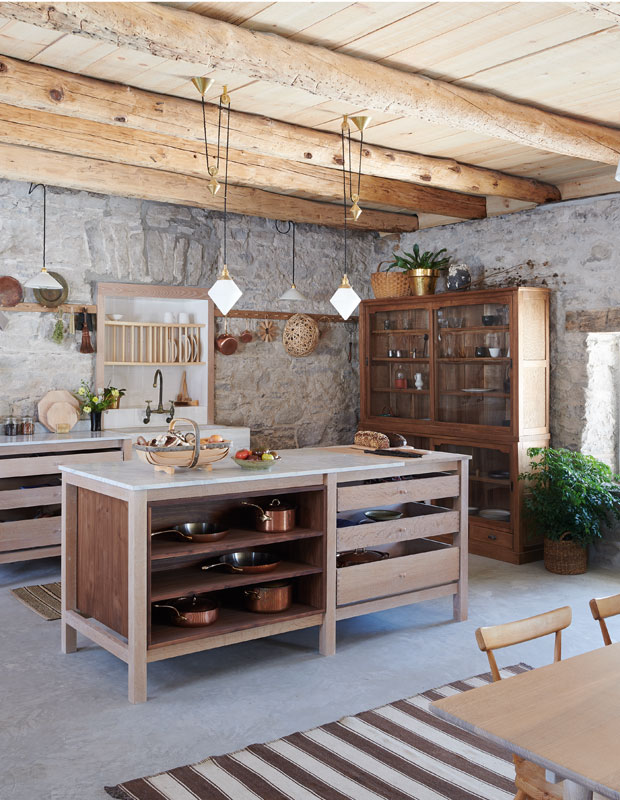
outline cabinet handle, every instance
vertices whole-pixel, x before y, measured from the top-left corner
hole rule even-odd
[[[498,537],[494,534],[489,534],[488,537],[488,539],[492,540],[496,540],[497,538]]]

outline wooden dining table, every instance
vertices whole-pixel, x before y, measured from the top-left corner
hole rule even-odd
[[[620,643],[618,643],[441,699],[430,705],[434,713],[457,726],[504,747],[510,752],[542,766],[558,780],[564,780],[563,797],[567,800],[591,800],[594,792],[606,798],[620,800]]]

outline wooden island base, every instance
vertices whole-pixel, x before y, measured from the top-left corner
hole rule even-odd
[[[233,464],[217,464],[211,472],[185,471],[166,477],[135,461],[120,464],[63,468],[62,647],[64,653],[75,652],[77,631],[129,664],[129,701],[136,703],[147,700],[147,666],[150,662],[304,628],[319,627],[319,650],[324,656],[335,653],[337,620],[443,596],[453,596],[455,620],[465,620],[467,613],[467,456],[428,452],[418,459],[378,458],[346,447],[282,451],[282,460],[269,472],[246,474]],[[213,593],[219,604],[219,616],[211,626],[196,628],[174,626],[169,613],[155,606],[194,593]],[[246,610],[242,601],[245,588],[284,579],[292,581],[293,603],[285,612],[262,614]],[[296,528],[284,533],[264,533],[254,530],[255,511],[241,504],[245,500],[261,505],[276,496],[295,503]],[[273,571],[257,574],[231,572],[225,567],[203,571],[200,566],[237,550],[266,550],[277,555],[279,563]],[[190,521],[213,521],[230,530],[225,537],[212,543],[192,543],[159,531]],[[337,553],[360,548],[378,549],[390,555],[384,560],[337,569]],[[360,524],[366,509],[389,508],[403,512],[400,519]]]

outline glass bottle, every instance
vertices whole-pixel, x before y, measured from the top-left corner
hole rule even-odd
[[[19,428],[19,433],[22,435],[34,435],[35,429],[34,420],[32,416],[27,415],[22,418]]]
[[[397,370],[395,376],[394,387],[399,389],[403,389],[407,388],[407,379],[405,373],[401,370]]]
[[[18,430],[17,421],[14,416],[7,416],[4,422],[4,436],[14,436],[18,434]]]

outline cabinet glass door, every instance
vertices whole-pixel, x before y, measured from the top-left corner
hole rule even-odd
[[[509,305],[494,303],[481,304],[454,306],[439,308],[436,312],[437,420],[441,422],[470,425],[511,427],[511,367],[509,313]]]
[[[380,311],[370,314],[370,348],[370,364],[369,410],[372,417],[386,416],[404,419],[430,420],[430,387],[429,383],[430,343],[430,312],[426,309],[403,309],[394,311]]]
[[[510,453],[501,450],[457,444],[437,443],[435,449],[445,452],[466,454],[472,457],[469,469],[469,516],[495,523],[511,523],[511,498],[512,478],[510,470]]]

